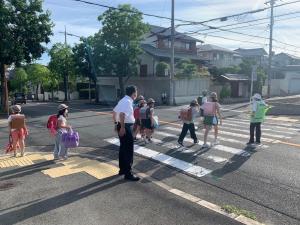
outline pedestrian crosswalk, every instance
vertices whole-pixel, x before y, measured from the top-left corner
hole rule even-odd
[[[262,126],[262,139],[263,144],[259,146],[247,146],[246,144],[249,140],[249,121],[237,118],[230,118],[223,121],[223,126],[219,126],[219,134],[218,139],[220,143],[216,145],[209,142],[210,148],[202,149],[204,132],[201,130],[196,133],[200,143],[195,144],[193,139],[188,136],[184,139],[184,146],[179,145],[177,142],[182,127],[168,124],[159,128],[154,134],[151,143],[146,144],[142,141],[135,142],[135,153],[144,157],[149,158],[194,176],[199,177],[207,176],[215,171],[228,167],[228,165],[241,164],[248,160],[252,155],[261,150],[270,148],[271,145],[292,139],[300,130],[293,126],[293,124],[286,123],[282,125],[278,123],[269,123]],[[118,137],[113,137],[104,140],[109,143],[118,146],[119,142]],[[209,140],[214,140],[214,133],[212,129],[209,136]]]

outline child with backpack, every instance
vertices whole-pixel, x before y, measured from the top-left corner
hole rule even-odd
[[[183,125],[181,133],[178,140],[179,145],[183,146],[183,141],[187,133],[188,130],[190,133],[191,138],[194,140],[194,144],[197,144],[198,142],[197,135],[196,137],[195,129],[194,120],[199,112],[199,105],[197,101],[198,100],[193,100],[190,104],[189,108],[187,109],[182,110],[180,114],[180,118],[183,122]]]
[[[54,160],[63,159],[61,160],[66,160],[68,157],[68,147],[67,149],[62,141],[62,137],[64,133],[71,129],[71,125],[70,127],[67,122],[68,112],[68,106],[64,104],[62,104],[58,106],[58,113],[56,117],[57,119],[57,123],[56,130],[57,132],[55,138],[54,156]]]
[[[142,124],[142,129],[145,129],[145,133],[146,137],[144,139],[145,144],[149,143],[147,142],[152,142],[151,137],[152,139],[152,135],[154,132],[154,127],[155,123],[154,118],[154,106],[155,102],[154,99],[150,98],[149,98],[147,102],[147,105],[140,109],[140,116]]]
[[[210,102],[208,102],[204,103],[201,107],[203,109],[204,115],[204,119],[203,121],[205,129],[204,139],[204,143],[202,147],[203,148],[207,148],[211,147],[207,144],[208,134],[213,125],[214,128],[214,136],[215,138],[213,144],[215,145],[219,143],[218,139],[218,124],[220,119],[220,125],[222,125],[222,117],[220,111],[221,106],[220,105],[218,102],[217,94],[214,92],[212,92],[210,96]]]
[[[266,112],[267,111],[267,107],[266,103],[262,100],[262,98],[260,94],[256,93],[252,98],[251,110],[250,129],[250,139],[247,145],[251,145],[254,144],[254,133],[256,137],[256,141],[255,144],[260,145],[261,143],[261,123],[264,121]]]
[[[17,105],[15,105],[11,107],[12,114],[9,116],[8,120],[9,128],[9,132],[12,139],[12,150],[14,153],[14,157],[18,156],[17,155],[17,149],[19,146],[19,148],[21,152],[21,157],[25,156],[24,155],[25,147],[25,139],[27,135],[28,137],[28,131],[25,120],[25,115],[21,113],[21,106]]]
[[[133,135],[134,137],[134,141],[137,141],[137,135],[140,131],[140,133],[143,140],[145,133],[144,135],[144,130],[142,129],[141,124],[140,112],[141,108],[143,108],[144,107],[146,102],[144,101],[146,100],[140,100],[138,105],[139,106],[134,109],[134,115],[135,121],[133,131],[134,131]]]

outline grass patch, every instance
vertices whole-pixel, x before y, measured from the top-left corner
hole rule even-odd
[[[229,213],[233,213],[239,216],[240,215],[242,215],[253,220],[257,220],[257,218],[255,214],[251,212],[241,209],[238,208],[234,206],[230,205],[225,205],[221,208],[226,212]]]

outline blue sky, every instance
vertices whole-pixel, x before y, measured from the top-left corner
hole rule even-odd
[[[54,43],[64,41],[64,35],[58,32],[63,32],[66,25],[68,32],[83,36],[92,35],[100,29],[102,25],[97,21],[97,17],[106,10],[100,7],[88,5],[70,0],[44,0],[44,9],[51,11],[51,17],[55,25],[53,32],[54,34],[51,38],[51,43],[46,47],[50,47]],[[175,18],[197,21],[203,21],[209,19],[257,9],[265,7],[264,0],[175,0]],[[275,15],[297,12],[299,13],[278,18],[279,21],[275,21],[274,33],[274,37],[278,42],[274,42],[274,49],[277,53],[284,52],[300,56],[300,25],[299,21],[300,17],[300,2],[281,7],[275,8]],[[218,32],[205,35],[192,35],[202,40],[207,44],[214,44],[231,49],[242,48],[250,48],[263,47],[268,50],[268,40],[260,38],[248,37],[227,32]],[[171,0],[87,0],[93,2],[113,6],[128,3],[132,5],[141,11],[147,13],[170,17]],[[207,24],[213,26],[221,26],[269,16],[271,10],[268,10],[255,14],[237,17],[224,22],[215,21]],[[259,21],[267,23],[260,25],[245,28],[235,29],[235,31],[248,34],[265,37],[267,38],[269,34],[269,29],[267,21]],[[148,23],[168,27],[171,21],[148,17],[144,17],[144,21]],[[198,26],[183,26],[178,28],[178,31],[187,32],[206,28],[198,24]],[[47,65],[49,58],[45,53],[39,62]],[[68,43],[72,45],[79,40],[73,37],[68,37]],[[293,1],[294,0],[281,0],[276,4],[280,4]],[[293,47],[282,43],[299,46],[299,48]],[[221,37],[239,40],[236,41],[220,38]],[[203,33],[212,32],[212,31],[203,32]],[[257,42],[257,44],[248,42]],[[220,37],[212,37],[212,35]]]

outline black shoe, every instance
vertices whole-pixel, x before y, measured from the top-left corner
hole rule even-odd
[[[198,144],[200,142],[198,140],[194,140],[194,144]]]
[[[183,147],[184,147],[183,142],[182,141],[178,141],[178,144]]]
[[[254,143],[255,142],[250,142],[250,141],[246,144],[249,145],[253,145]]]
[[[125,174],[124,179],[130,181],[135,181],[135,182],[140,180],[140,178],[132,174],[128,174],[130,175],[126,175]]]
[[[125,174],[126,173],[120,170],[119,171],[118,175],[120,176]]]

